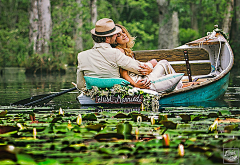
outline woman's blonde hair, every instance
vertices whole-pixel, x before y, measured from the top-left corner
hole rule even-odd
[[[129,42],[126,44],[126,48],[120,47],[122,46],[118,44],[118,43],[114,45],[111,46],[118,48],[122,48],[127,56],[129,56],[133,58],[133,53],[131,49],[134,45],[135,43],[135,37],[132,37],[128,31],[125,27],[119,24],[116,24],[116,26],[120,27],[125,34],[126,34],[129,39]]]

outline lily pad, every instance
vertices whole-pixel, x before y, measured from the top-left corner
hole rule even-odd
[[[0,117],[5,117],[7,113],[7,110],[5,110],[0,113]]]
[[[171,121],[168,121],[164,120],[159,123],[163,124],[166,128],[175,129],[176,129],[177,125],[178,124]]]
[[[95,114],[91,113],[92,114],[87,114],[83,117],[83,121],[97,121],[97,118]]]
[[[18,131],[19,129],[19,127],[13,126],[0,126],[0,134],[3,134],[15,131]]]
[[[89,130],[99,131],[105,128],[106,125],[99,123],[100,124],[88,125],[85,127]]]

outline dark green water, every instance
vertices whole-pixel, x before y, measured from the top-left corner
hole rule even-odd
[[[12,103],[29,97],[52,92],[59,92],[74,87],[70,82],[76,82],[76,68],[70,68],[65,75],[59,73],[49,74],[27,75],[24,73],[24,69],[18,68],[5,68],[0,76],[1,77],[0,82],[0,106],[8,106]],[[222,99],[216,103],[221,107],[223,106],[228,107],[240,107],[240,71],[236,69],[232,69],[229,82],[229,87],[223,99]],[[54,107],[54,109],[60,107],[65,108],[79,108],[80,106],[76,99],[79,93],[76,91],[71,92],[55,98],[51,101],[49,105]],[[208,106],[208,103],[205,103],[204,106]],[[210,103],[209,106],[213,106]]]
[[[14,68],[6,68],[1,76],[0,85],[0,106],[7,106],[14,102],[27,98],[38,95],[43,94],[60,92],[64,90],[69,89],[74,87],[70,82],[76,82],[76,72],[75,68],[69,69],[66,74],[57,73],[51,74],[47,74],[27,75],[24,73],[24,69]],[[76,89],[75,91],[59,96],[53,99],[48,105],[58,108],[60,107],[65,108],[79,108],[80,106],[76,99],[79,93]]]

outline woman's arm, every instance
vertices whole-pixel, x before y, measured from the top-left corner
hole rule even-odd
[[[120,71],[121,77],[130,82],[131,85],[138,88],[144,89],[148,89],[151,87],[149,87],[151,84],[151,82],[147,80],[141,79],[143,80],[139,80],[135,83],[132,79],[128,74],[128,71],[121,68],[120,67]]]

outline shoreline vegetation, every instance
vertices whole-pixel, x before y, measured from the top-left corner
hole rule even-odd
[[[237,49],[240,44],[239,38],[240,32],[239,12],[236,12],[240,5],[239,1],[231,1],[225,0],[216,2],[214,1],[180,1],[171,0],[170,3],[161,3],[158,1],[145,0],[141,1],[129,0],[121,0],[111,1],[103,0],[99,1],[93,0],[84,0],[80,1],[72,0],[66,0],[58,1],[48,0],[41,6],[42,10],[33,4],[36,2],[40,4],[40,0],[28,1],[29,0],[16,1],[0,0],[0,38],[1,42],[0,47],[0,67],[22,67],[26,68],[26,73],[39,73],[64,72],[67,66],[77,66],[77,54],[81,51],[91,49],[93,45],[90,32],[97,20],[105,17],[113,19],[115,23],[123,24],[137,40],[133,50],[171,49],[204,36],[213,30],[214,25],[218,25],[228,36],[231,45],[235,55],[235,65],[239,66],[240,53]],[[48,31],[42,31],[43,27],[48,27]],[[48,13],[41,13],[45,8]],[[32,11],[36,9],[36,14]]]

